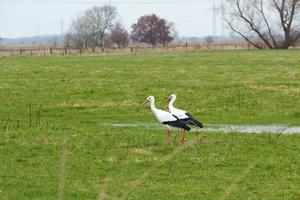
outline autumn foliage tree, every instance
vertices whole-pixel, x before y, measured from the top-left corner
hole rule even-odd
[[[133,24],[132,29],[131,36],[134,42],[140,42],[150,44],[155,47],[157,44],[166,45],[174,39],[173,36],[174,25],[173,24],[168,22],[164,19],[160,18],[154,14],[150,15],[146,15],[139,18],[137,23]]]
[[[112,30],[111,34],[110,39],[113,43],[117,44],[118,48],[123,48],[127,46],[129,42],[129,35],[128,33],[121,24],[117,24],[115,28]]]

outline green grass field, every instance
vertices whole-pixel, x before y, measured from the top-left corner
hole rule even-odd
[[[171,149],[165,147],[167,136],[166,130],[153,127],[115,127],[108,124],[155,123],[155,119],[148,106],[140,106],[148,95],[155,95],[157,107],[167,109],[165,100],[171,92],[177,94],[176,106],[184,108],[205,124],[281,124],[289,126],[300,126],[300,51],[228,51],[151,54],[93,57],[89,56],[51,57],[0,57],[0,199],[160,199],[195,199],[216,200],[227,199],[300,200],[300,135],[241,134],[237,133],[227,134],[207,131],[198,133],[194,132],[187,135],[187,143],[184,147],[178,144],[179,136],[178,130],[173,132],[174,143]]]

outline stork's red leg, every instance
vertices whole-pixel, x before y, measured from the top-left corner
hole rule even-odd
[[[179,141],[181,145],[182,143],[182,136],[183,132],[182,134],[183,130],[184,129],[178,129],[180,130]]]
[[[186,130],[182,129],[182,135],[181,140],[181,144],[184,144],[185,142],[185,131]]]
[[[172,132],[169,128],[168,130],[168,147],[170,147],[172,141],[172,137],[171,132]]]

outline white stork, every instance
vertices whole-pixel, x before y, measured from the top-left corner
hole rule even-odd
[[[168,146],[172,145],[171,144],[172,138],[171,132],[172,134],[172,128],[179,128],[188,131],[190,130],[190,126],[189,128],[183,121],[182,122],[179,118],[172,114],[163,110],[157,109],[155,106],[155,99],[153,96],[149,96],[143,104],[143,105],[147,103],[150,104],[151,108],[152,111],[155,116],[159,122],[166,126],[168,130]]]
[[[186,111],[176,108],[173,105],[176,99],[176,95],[175,94],[171,94],[173,95],[170,95],[167,101],[168,103],[169,101],[169,105],[168,105],[170,113],[175,116],[186,124],[196,126],[200,128],[203,128],[203,124],[194,118],[193,117],[191,114]],[[183,144],[185,140],[185,130],[183,130],[182,135],[181,143]]]

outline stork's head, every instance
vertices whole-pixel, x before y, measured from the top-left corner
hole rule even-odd
[[[143,104],[143,105],[149,103],[149,104],[155,100],[154,96],[149,96]]]
[[[176,100],[176,96],[177,95],[173,94],[172,95],[171,94],[166,102],[169,102],[173,100],[174,102]]]

